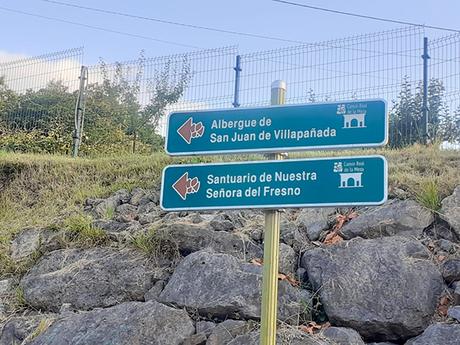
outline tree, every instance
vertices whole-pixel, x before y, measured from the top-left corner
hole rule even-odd
[[[460,142],[460,106],[458,106],[454,113],[447,111],[443,112],[440,118],[440,135],[443,140],[453,143],[456,142]]]
[[[190,67],[185,57],[180,66],[180,71],[172,67],[171,61],[167,62],[161,71],[155,73],[153,80],[146,85],[142,85],[142,79],[144,75],[145,59],[142,53],[135,67],[134,78],[129,78],[134,73],[129,67],[116,62],[112,78],[109,74],[108,66],[102,61],[100,65],[102,83],[94,83],[88,86],[86,114],[87,114],[86,135],[86,143],[91,143],[104,138],[103,142],[110,141],[109,132],[122,132],[131,139],[131,151],[136,153],[138,141],[142,144],[155,145],[162,141],[160,137],[156,132],[161,117],[165,115],[166,108],[170,105],[176,103],[184,93],[190,78]]]
[[[390,113],[390,145],[394,147],[406,146],[422,140],[424,135],[423,128],[423,86],[422,82],[418,82],[415,92],[412,92],[412,86],[408,76],[405,76],[401,85],[401,89]],[[439,79],[433,78],[429,81],[427,98],[428,112],[428,136],[431,141],[439,140],[443,140],[445,131],[441,126],[445,126],[446,120],[440,120],[449,116],[449,110],[444,101],[445,89],[442,82]]]

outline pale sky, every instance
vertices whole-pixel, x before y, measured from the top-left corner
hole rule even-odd
[[[2,37],[0,61],[17,57],[38,55],[80,46],[85,46],[84,64],[95,64],[101,56],[107,61],[121,61],[136,58],[140,50],[144,49],[148,57],[180,53],[203,48],[212,48],[233,45],[238,45],[241,53],[245,53],[294,45],[288,43],[207,31],[90,12],[86,10],[64,7],[38,0],[0,0],[0,7],[106,28],[197,47],[191,48],[110,33],[10,12],[0,9],[0,25]],[[364,33],[376,32],[400,27],[400,25],[338,15],[285,5],[268,0],[193,0],[144,1],[140,0],[121,1],[97,0],[61,0],[70,3],[190,24],[278,37],[308,42],[315,42]],[[392,0],[380,1],[358,0],[293,0],[298,2],[365,14],[459,29],[458,14],[460,10],[460,0]],[[429,31],[430,36],[449,34],[437,31]]]

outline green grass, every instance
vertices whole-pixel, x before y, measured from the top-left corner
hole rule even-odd
[[[172,259],[175,259],[181,256],[180,255],[179,250],[177,244],[172,241],[157,231],[159,230],[155,228],[151,228],[148,232],[144,233],[139,233],[134,236],[131,241],[131,245],[140,250],[150,257],[168,257]]]
[[[441,207],[441,199],[439,191],[438,184],[437,180],[433,178],[427,178],[422,184],[416,195],[416,200],[422,205],[431,210],[435,212],[439,211]]]
[[[88,220],[80,217],[84,201],[88,198],[105,197],[122,188],[131,189],[135,187],[150,188],[158,183],[162,170],[167,164],[208,162],[212,161],[253,160],[263,159],[262,155],[219,156],[215,157],[195,157],[184,159],[172,159],[161,153],[150,155],[129,155],[74,159],[65,156],[30,154],[20,154],[0,152],[0,267],[15,266],[8,259],[9,242],[14,234],[24,227],[37,226],[50,226],[62,223],[62,219],[71,218],[66,226],[76,233],[82,242],[99,244],[102,239],[99,231],[88,226]],[[322,151],[290,154],[291,158],[328,156],[381,154],[388,158],[390,192],[396,187],[405,190],[412,197],[434,211],[438,209],[440,200],[453,192],[455,186],[460,184],[460,155],[453,151],[441,151],[433,146],[417,145],[400,150],[384,149],[360,149],[349,151]],[[113,212],[109,210],[107,218],[113,217]]]
[[[109,238],[106,232],[92,225],[92,221],[93,221],[91,216],[77,213],[65,219],[63,226],[65,230],[65,240],[76,244],[80,246],[87,247],[101,246],[106,244],[109,242]]]

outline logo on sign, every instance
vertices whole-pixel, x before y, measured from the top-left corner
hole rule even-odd
[[[183,200],[186,200],[188,194],[192,194],[198,192],[200,187],[200,182],[197,177],[193,178],[189,178],[188,176],[188,172],[185,172],[172,186],[173,188],[179,195]]]
[[[339,188],[359,188],[363,187],[362,180],[362,176],[364,172],[364,162],[360,161],[355,161],[353,162],[349,162],[345,164],[345,166],[343,162],[334,162],[333,169],[333,173],[339,173],[340,179],[340,183]]]
[[[178,134],[184,139],[187,144],[191,143],[192,139],[202,137],[204,133],[205,128],[202,123],[203,122],[194,123],[192,117],[190,117],[177,131]]]

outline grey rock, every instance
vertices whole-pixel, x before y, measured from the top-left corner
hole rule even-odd
[[[453,194],[449,196],[442,200],[441,205],[442,203],[441,211],[440,209],[441,218],[445,220],[450,226],[454,231],[460,240],[460,185],[454,189]]]
[[[166,284],[165,283],[163,280],[158,280],[149,291],[147,291],[144,297],[145,301],[153,300],[157,301],[159,297]]]
[[[322,333],[325,337],[333,341],[338,345],[365,345],[365,344],[358,332],[357,333],[354,329],[341,327],[329,327]]]
[[[210,222],[210,224],[213,229],[217,231],[230,231],[236,228],[232,221],[226,214],[217,214]]]
[[[146,195],[139,200],[139,205],[144,205],[148,203],[152,202],[157,205],[159,204],[160,196],[160,191],[158,190],[149,190],[151,191],[146,191]]]
[[[207,340],[207,338],[205,334],[201,333],[197,334],[195,334],[186,339],[185,341],[180,344],[182,345],[205,345]]]
[[[217,252],[230,254],[243,259],[248,260],[254,258],[259,258],[263,256],[263,249],[254,243],[244,235],[212,230],[209,227],[187,223],[174,223],[159,229],[157,233],[159,237],[167,239],[176,244],[181,254],[186,255],[207,248]]]
[[[48,310],[58,311],[62,303],[70,303],[74,308],[85,310],[97,307],[108,307],[124,301],[143,300],[145,294],[151,287],[158,269],[149,264],[144,256],[133,250],[118,250],[107,248],[94,248],[85,250],[79,249],[71,249],[55,251],[44,256],[29,272],[22,280],[20,284],[24,291],[24,297],[31,306]]]
[[[279,258],[279,272],[281,272],[287,274],[291,274],[293,275],[296,270],[297,264],[297,256],[294,250],[289,246],[283,243],[280,243]]]
[[[139,188],[134,188],[131,192],[131,197],[129,203],[130,204],[136,206],[138,206],[143,197],[147,194],[146,193],[143,189]]]
[[[446,261],[445,261],[442,266],[442,275],[446,282],[451,283],[454,281],[456,281],[460,280],[460,259],[450,259]]]
[[[107,217],[110,213],[115,211],[117,207],[123,203],[127,203],[130,199],[130,194],[128,191],[123,189],[118,191],[106,199],[102,199],[97,202],[93,203],[94,205],[92,210],[92,214],[97,218],[103,218]]]
[[[227,344],[228,345],[259,345],[260,343],[260,337],[259,332],[252,332],[247,334],[239,336],[238,336]]]
[[[439,239],[441,240],[436,241],[437,246],[442,250],[448,253],[452,253],[455,252],[455,244],[452,242],[448,240],[444,239]]]
[[[13,285],[13,280],[11,279],[6,279],[4,280],[0,280],[0,296],[1,296],[5,295],[9,293]]]
[[[148,203],[140,205],[138,208],[138,213],[140,214],[144,214],[148,213],[155,212],[159,214],[162,213],[161,209],[156,203],[152,202],[148,202]]]
[[[252,327],[248,322],[228,319],[217,325],[209,336],[206,345],[226,345],[237,336],[245,334],[251,331]]]
[[[429,233],[436,239],[444,239],[453,242],[458,242],[459,238],[447,222],[441,220],[441,219],[437,219],[439,220],[433,224],[429,229]]]
[[[454,305],[460,305],[460,281],[452,283],[452,290],[453,301]]]
[[[307,208],[301,210],[297,218],[296,223],[300,230],[306,233],[309,240],[313,241],[317,241],[320,237],[321,233],[329,228],[333,220],[332,214],[333,216],[337,210],[334,208]]]
[[[212,228],[217,231],[230,231],[235,229],[244,227],[246,223],[249,212],[243,211],[224,211],[226,212],[221,212],[215,215],[210,222]]]
[[[296,277],[301,281],[303,281],[305,276],[306,271],[307,272],[305,268],[301,267],[299,267],[296,272]]]
[[[262,275],[262,267],[242,262],[230,255],[199,251],[188,256],[179,264],[160,296],[159,301],[195,310],[202,315],[223,318],[235,318],[260,319],[260,314]],[[307,310],[311,302],[311,296],[307,291],[294,288],[285,281],[280,281],[278,291],[278,316],[280,320],[290,322],[297,319],[298,315],[308,317]]]
[[[154,210],[148,213],[144,213],[139,215],[138,220],[141,225],[151,224],[156,222],[160,220],[162,215],[162,214],[161,210],[155,209]]]
[[[346,239],[350,239],[356,237],[371,238],[375,238],[398,235],[403,236],[414,236],[418,237],[422,234],[423,230],[433,223],[434,217],[431,211],[421,206],[413,200],[392,200],[381,206],[368,208],[361,214],[346,224],[341,230],[342,236]]]
[[[309,335],[305,333],[292,329],[282,329],[277,332],[277,337],[276,344],[279,345],[338,345],[326,339],[319,338],[318,336]],[[233,341],[229,342],[228,345],[259,345],[260,339],[260,333],[257,331],[256,331],[240,336],[236,337]]]
[[[0,333],[0,345],[19,345],[28,340],[34,332],[41,323],[51,324],[55,319],[57,315],[49,314],[40,314],[36,315],[18,317],[14,317],[7,321]]]
[[[123,222],[127,223],[138,219],[137,208],[138,207],[128,204],[122,204],[116,208],[116,214],[117,212],[116,220],[120,222]]]
[[[11,244],[11,258],[14,260],[20,260],[25,258],[32,254],[40,248],[40,229],[34,228],[29,228],[21,231],[14,239]]]
[[[92,222],[93,226],[105,231],[109,235],[113,238],[116,239],[121,237],[122,238],[127,235],[135,233],[141,229],[141,224],[137,221],[124,222],[120,222],[116,220],[96,220]]]
[[[13,298],[14,293],[13,288],[13,280],[11,279],[7,279],[5,280],[1,280],[0,283],[0,325],[7,316],[7,312],[8,314],[10,304],[14,301],[14,296]]]
[[[444,285],[439,271],[429,259],[429,251],[417,241],[401,237],[394,236],[370,240],[356,239],[325,248],[317,248],[306,252],[302,258],[302,266],[306,268],[308,276],[315,290],[319,290],[322,303],[331,323],[336,326],[350,327],[358,331],[366,341],[400,341],[420,334],[429,323]]]
[[[68,344],[91,345],[99,344],[134,345],[178,345],[193,334],[195,330],[191,319],[185,311],[172,308],[153,301],[148,302],[129,302],[120,304],[111,308],[94,310],[94,311],[77,314],[57,321],[46,331],[30,343],[30,345],[59,345]]]
[[[300,232],[297,225],[293,222],[286,220],[282,220],[280,226],[280,240],[284,243],[290,246],[297,252],[299,252],[303,250],[307,247],[309,242],[307,237],[305,233]]]
[[[454,319],[460,322],[460,306],[453,306],[448,309],[448,315],[449,317]]]
[[[198,321],[196,324],[196,333],[202,333],[208,336],[212,333],[213,329],[217,326],[214,322],[208,321]]]
[[[415,338],[409,340],[404,344],[406,345],[458,345],[460,337],[460,324],[446,324],[438,323],[429,326],[422,334]]]

